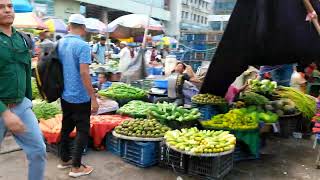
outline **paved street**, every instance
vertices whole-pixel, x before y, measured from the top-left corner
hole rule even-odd
[[[296,140],[292,139],[288,140],[278,139],[273,139],[269,144],[269,148],[265,151],[272,152],[273,155],[264,155],[261,160],[256,160],[237,163],[232,171],[225,179],[228,180],[319,180],[320,170],[315,169],[314,163],[315,161],[316,151],[312,149],[312,140]],[[90,151],[84,158],[85,162],[95,167],[95,172],[90,176],[81,178],[79,179],[102,180],[152,180],[156,178],[158,180],[175,180],[180,175],[167,170],[155,167],[144,169],[138,168],[123,161],[119,158],[107,152]],[[24,154],[20,151],[7,154],[0,155],[0,180],[25,180],[27,174],[26,169],[27,163]],[[67,175],[68,171],[61,171],[56,168],[58,162],[58,158],[52,154],[48,152],[48,165],[46,175],[46,180],[65,180],[70,179]],[[15,146],[12,140],[6,140],[4,145],[13,147]],[[182,176],[183,180],[192,180],[197,178]]]

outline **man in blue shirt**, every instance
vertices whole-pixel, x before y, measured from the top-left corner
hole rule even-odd
[[[107,49],[106,46],[106,38],[105,36],[101,36],[100,41],[101,42],[99,42],[93,46],[92,52],[93,54],[94,59],[98,61],[99,64],[105,64],[105,62],[106,54],[105,54]]]
[[[74,177],[78,177],[90,174],[93,170],[93,168],[82,164],[81,159],[84,149],[87,145],[89,136],[91,111],[96,112],[99,108],[91,82],[89,71],[89,65],[91,62],[90,46],[80,37],[86,35],[85,17],[79,14],[72,14],[69,19],[69,23],[70,34],[69,34],[59,41],[58,54],[63,67],[64,85],[64,90],[62,96],[61,102],[63,113],[61,136],[61,158],[62,162],[57,168],[62,169],[72,167],[69,176]],[[75,140],[74,150],[71,155],[69,143],[70,142],[69,135],[74,129],[75,127],[77,131],[77,136]]]

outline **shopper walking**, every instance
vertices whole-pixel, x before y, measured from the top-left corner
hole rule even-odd
[[[93,170],[92,167],[83,165],[81,160],[83,152],[88,143],[90,124],[90,119],[91,111],[96,112],[99,108],[95,95],[94,90],[92,86],[89,71],[89,65],[91,62],[90,46],[80,37],[86,35],[85,17],[79,14],[72,14],[69,19],[69,25],[70,33],[60,40],[58,50],[59,58],[63,66],[64,86],[61,103],[62,105],[63,115],[61,135],[61,158],[62,162],[57,168],[63,169],[72,167],[69,176],[74,177],[78,177],[90,174]],[[75,141],[74,149],[72,153],[69,145],[70,141],[69,135],[74,129],[75,127],[77,131],[77,135]]]
[[[100,38],[100,42],[99,42],[93,46],[92,54],[95,60],[100,64],[104,65],[106,62],[106,50],[107,52],[106,40],[107,40],[105,36],[101,36]]]
[[[0,0],[0,75],[1,79],[0,90],[0,144],[4,138],[7,131],[11,131],[18,144],[24,151],[29,162],[28,165],[29,170],[28,175],[28,180],[43,180],[46,162],[46,150],[42,135],[38,125],[38,122],[32,110],[32,104],[31,100],[32,96],[31,85],[31,55],[24,39],[12,26],[15,16],[11,0]],[[0,164],[0,168],[7,168],[4,164]]]
[[[127,42],[123,41],[120,44],[120,49],[121,47],[120,53],[117,55],[120,57],[119,64],[119,70],[121,73],[121,81],[123,82],[127,81],[125,79],[125,74],[128,70],[129,66],[131,62],[132,57],[132,54],[127,46]]]

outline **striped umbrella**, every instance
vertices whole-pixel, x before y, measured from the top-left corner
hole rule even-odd
[[[42,29],[46,29],[47,27],[42,20],[33,13],[18,13],[15,15],[14,24],[13,22],[14,27],[19,28],[25,28]]]
[[[33,11],[33,7],[31,5],[28,0],[12,0],[13,8],[14,6],[14,11],[17,13],[22,13],[31,12]]]
[[[66,33],[68,32],[66,23],[62,20],[57,18],[49,18],[51,19],[46,19],[45,22],[46,26],[47,26],[49,31],[51,32]]]

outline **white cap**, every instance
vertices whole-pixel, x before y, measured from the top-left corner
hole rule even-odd
[[[84,25],[86,24],[85,21],[86,18],[82,15],[80,14],[73,14],[69,17],[69,21],[67,22],[77,24]]]
[[[125,41],[121,41],[120,44],[128,45],[127,44],[127,42]]]

